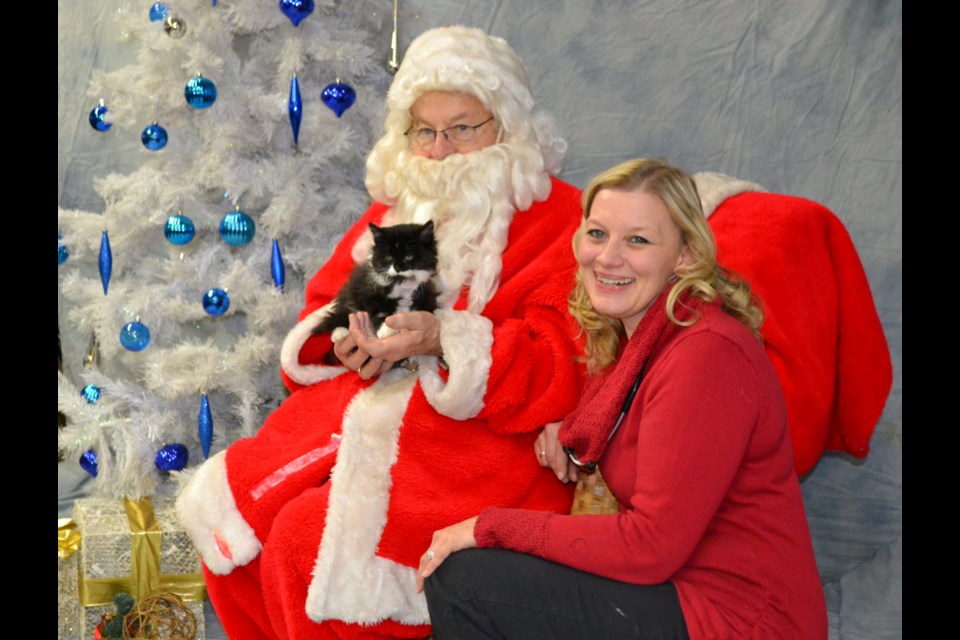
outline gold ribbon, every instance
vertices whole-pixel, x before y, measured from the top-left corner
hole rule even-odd
[[[167,575],[160,574],[161,531],[150,498],[146,497],[136,501],[126,499],[124,504],[131,533],[131,576],[87,579],[80,575],[79,584],[79,598],[82,606],[103,606],[112,604],[113,597],[120,592],[127,592],[137,600],[159,592],[168,592],[176,594],[185,601],[203,601],[207,596],[202,573]]]
[[[70,518],[58,518],[58,555],[59,559],[66,560],[79,550],[81,541],[81,535],[78,529],[78,525]]]

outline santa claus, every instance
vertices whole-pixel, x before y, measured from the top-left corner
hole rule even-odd
[[[535,462],[534,441],[542,425],[560,419],[576,405],[582,380],[577,331],[565,308],[575,269],[570,240],[580,220],[579,189],[556,179],[566,147],[547,115],[536,110],[523,63],[506,42],[475,29],[456,26],[427,31],[412,42],[388,93],[385,133],[368,158],[366,184],[375,202],[346,235],[333,255],[307,285],[306,304],[281,350],[282,374],[292,393],[253,438],[241,440],[203,464],[185,485],[177,502],[179,513],[203,559],[209,594],[227,634],[232,640],[277,638],[424,637],[431,632],[425,599],[416,590],[416,566],[434,531],[495,504],[568,512],[573,490]],[[367,259],[372,242],[367,223],[383,226],[434,221],[438,247],[439,310],[394,315],[386,321],[397,333],[382,340],[367,334],[354,316],[349,335],[334,343],[329,335],[313,332],[356,264]],[[394,367],[393,363],[413,357],[419,367]]]

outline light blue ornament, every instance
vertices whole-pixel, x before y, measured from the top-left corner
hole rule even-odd
[[[217,288],[211,288],[202,296],[202,304],[205,311],[212,316],[221,316],[229,309],[230,303],[229,296],[225,290]]]
[[[255,235],[256,227],[254,220],[244,212],[237,210],[227,214],[222,219],[219,226],[219,231],[223,240],[233,246],[242,247],[249,243]]]
[[[210,107],[215,103],[217,96],[217,90],[215,84],[207,78],[202,77],[198,72],[196,77],[189,80],[186,85],[184,91],[185,98],[189,106],[196,109],[204,109]]]
[[[289,18],[295,27],[299,26],[300,22],[306,18],[314,9],[314,0],[279,0],[279,9]]]
[[[131,351],[138,352],[143,350],[149,345],[151,338],[149,330],[143,323],[136,321],[125,324],[121,331],[119,337],[121,343],[123,347]]]
[[[105,122],[106,115],[109,110],[104,104],[102,98],[99,102],[99,106],[93,108],[89,115],[89,122],[94,129],[101,132],[106,132],[112,127],[112,123]]]
[[[349,108],[355,103],[356,97],[356,91],[350,86],[337,80],[336,82],[329,85],[322,91],[321,97],[324,104],[334,111],[338,118]]]
[[[198,416],[198,433],[203,453],[205,459],[209,458],[210,449],[212,440],[213,428],[213,420],[208,398],[206,394],[202,394],[201,404]]]
[[[63,238],[62,234],[58,232],[58,266],[66,262],[70,255],[68,246],[61,242]]]
[[[110,247],[108,234],[106,230],[102,232],[101,242],[98,260],[98,266],[105,296],[108,291],[108,287],[112,271],[112,253]]]
[[[187,447],[182,444],[176,443],[166,445],[158,451],[155,457],[155,465],[161,472],[178,471],[186,467],[189,455]]]
[[[98,457],[97,452],[91,449],[83,453],[79,460],[79,465],[93,477],[97,477],[98,471]]]
[[[153,151],[158,151],[166,146],[168,139],[168,135],[165,129],[157,123],[153,123],[145,128],[141,135],[141,141],[146,148]]]
[[[288,106],[288,111],[295,145],[298,144],[298,139],[300,127],[302,119],[302,101],[298,81],[295,74],[292,78]]]
[[[278,242],[275,238],[272,242],[271,271],[272,278],[276,287],[282,291],[285,283],[285,268],[279,246]]]
[[[190,218],[178,211],[178,214],[170,216],[166,222],[164,228],[164,237],[171,243],[175,245],[185,245],[192,241],[195,235],[195,228],[194,224]]]
[[[150,21],[155,22],[161,20],[167,17],[169,10],[165,4],[156,1],[150,8],[149,13]]]
[[[86,399],[88,404],[95,404],[100,399],[101,395],[102,389],[92,384],[87,384],[81,391],[81,396]]]

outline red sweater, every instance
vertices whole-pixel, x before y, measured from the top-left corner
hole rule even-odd
[[[713,305],[703,305],[703,318],[649,356],[646,375],[626,420],[599,462],[605,479],[626,510],[611,516],[563,515],[494,507],[483,510],[475,529],[478,545],[521,551],[588,572],[634,584],[655,584],[669,581],[675,584],[691,638],[827,638],[826,608],[788,438],[785,404],[776,374],[759,341],[745,327]]]

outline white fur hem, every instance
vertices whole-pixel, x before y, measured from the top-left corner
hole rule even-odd
[[[440,339],[444,358],[449,368],[446,384],[434,367],[426,367],[421,374],[420,383],[427,400],[440,414],[459,420],[474,418],[483,409],[488,379],[492,363],[493,323],[486,317],[466,311],[443,309],[435,312],[440,324]]]
[[[306,386],[322,381],[331,379],[347,371],[345,367],[339,366],[317,365],[304,365],[299,362],[299,352],[313,334],[313,330],[328,314],[332,303],[318,309],[299,322],[287,335],[282,343],[280,358],[282,369],[290,378],[299,384]]]
[[[376,553],[385,526],[392,482],[391,469],[398,457],[397,444],[407,406],[416,382],[416,376],[403,369],[395,369],[385,373],[370,387],[357,394],[348,406],[344,414],[341,443],[330,480],[331,484],[325,527],[306,601],[306,613],[314,621],[333,619],[362,624],[374,624],[386,619],[393,619],[405,624],[427,624],[429,620],[425,598],[415,590],[416,573],[414,569],[379,557]]]
[[[713,172],[699,172],[693,176],[698,191],[705,216],[709,217],[724,200],[740,193],[749,192],[767,192],[765,188],[756,183],[731,177],[724,174]]]
[[[245,521],[236,506],[227,477],[226,460],[226,451],[221,451],[209,459],[197,469],[181,490],[176,502],[177,513],[184,527],[210,571],[218,576],[230,573],[235,567],[245,565],[258,556],[261,550],[261,544],[250,525]],[[229,547],[231,559],[223,555],[216,541],[216,535]]]

